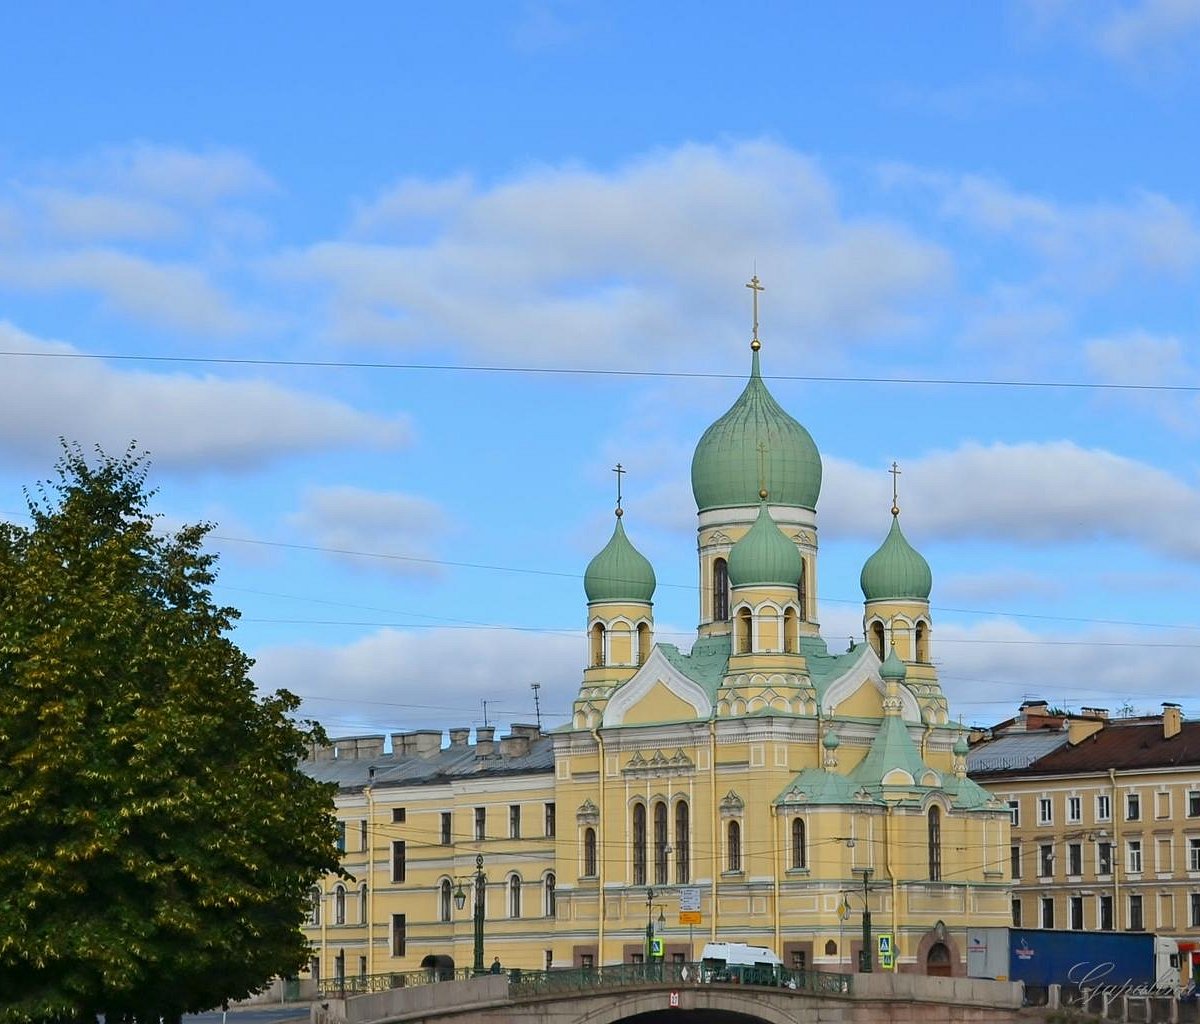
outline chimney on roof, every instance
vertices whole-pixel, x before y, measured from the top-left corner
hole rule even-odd
[[[1107,715],[1089,715],[1085,713],[1092,709],[1083,709],[1084,714],[1077,716],[1072,716],[1067,722],[1068,740],[1068,745],[1073,746],[1099,733],[1107,723]]]
[[[463,747],[467,746],[470,733],[469,727],[467,728],[453,728],[449,729],[450,747]]]
[[[1081,717],[1105,720],[1109,719],[1109,711],[1107,708],[1091,707],[1082,707],[1080,713]]]
[[[526,736],[531,740],[539,738],[542,734],[539,726],[534,724],[522,723],[512,723],[510,727],[510,732],[512,736]]]
[[[415,742],[415,750],[417,755],[423,758],[429,758],[439,753],[442,747],[442,732],[438,730],[418,730],[413,734]]]
[[[512,734],[501,739],[500,744],[500,753],[503,758],[517,758],[526,756],[529,752],[530,746],[530,736],[516,732],[517,727],[514,725]]]
[[[495,735],[495,726],[476,726],[476,741],[475,750],[477,759],[493,756],[495,752],[494,733]]]
[[[1164,739],[1169,739],[1179,734],[1182,727],[1182,718],[1180,705],[1172,702],[1162,702],[1163,711],[1162,718]]]

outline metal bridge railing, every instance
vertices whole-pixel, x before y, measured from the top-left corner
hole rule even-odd
[[[342,978],[335,977],[321,980],[316,987],[319,995],[326,997],[344,997],[401,988],[414,987],[436,983],[466,980],[476,976],[472,968],[432,968],[418,971],[349,976]]]
[[[509,992],[511,997],[565,994],[649,985],[667,985],[681,987],[710,984],[737,984],[773,987],[814,994],[850,994],[853,975],[779,968],[733,967],[717,970],[699,963],[652,962],[639,964],[625,964],[600,967],[543,971],[507,971],[510,977]]]

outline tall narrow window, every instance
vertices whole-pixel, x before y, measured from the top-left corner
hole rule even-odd
[[[931,881],[940,881],[942,876],[941,867],[941,812],[939,807],[935,806],[930,809],[928,821],[928,846],[929,876]]]
[[[737,614],[737,652],[742,654],[751,653],[752,649],[752,616],[749,608],[742,608]]]
[[[1082,876],[1082,844],[1078,843],[1070,843],[1067,848],[1068,858],[1068,863],[1067,874],[1073,876]]]
[[[392,881],[396,883],[403,883],[406,879],[406,845],[405,841],[399,840],[392,843]]]
[[[521,918],[521,880],[520,876],[515,874],[510,877],[509,884],[509,918]]]
[[[1084,912],[1083,909],[1083,896],[1071,896],[1069,902],[1069,910],[1070,918],[1069,927],[1074,930],[1082,930],[1084,926],[1083,921]]]
[[[928,625],[923,621],[918,621],[915,630],[915,652],[914,661],[921,663],[927,663],[929,660],[928,647]]]
[[[806,837],[805,823],[802,818],[797,817],[792,820],[791,829],[792,851],[791,865],[793,869],[803,869],[807,867]]]
[[[789,607],[784,610],[783,625],[784,634],[782,650],[786,653],[796,653],[798,649],[798,624],[796,611]]]
[[[368,888],[365,882],[361,886],[359,892],[359,923],[364,924],[368,922]]]
[[[474,833],[476,841],[483,841],[486,837],[486,807],[476,807],[474,810]]]
[[[1020,897],[1014,897],[1011,901],[1011,909],[1012,923],[1013,927],[1021,927],[1022,921],[1022,905]]]
[[[439,920],[443,922],[448,922],[451,920],[452,894],[452,885],[449,879],[445,879],[440,883],[439,896]]]
[[[321,905],[322,897],[321,890],[315,886],[309,889],[309,924],[312,926],[319,926],[321,922]]]
[[[884,628],[881,622],[873,622],[870,628],[871,643],[878,657],[882,660],[886,657]]]
[[[654,872],[656,885],[666,885],[668,880],[668,812],[667,805],[660,801],[654,805]]]
[[[441,845],[451,845],[452,841],[452,812],[441,812],[440,819],[440,837]]]
[[[643,622],[638,624],[637,631],[637,664],[640,665],[644,664],[650,653],[650,641],[651,635],[649,625]]]
[[[553,838],[556,834],[556,804],[553,802],[548,802],[544,804],[544,835],[548,838]]]
[[[335,843],[338,853],[346,853],[346,821],[337,821],[337,830]]]
[[[392,914],[391,943],[392,947],[391,952],[393,957],[404,957],[406,952],[406,914]]]
[[[1129,909],[1128,926],[1129,930],[1140,931],[1144,930],[1143,903],[1143,897],[1140,895],[1129,895]]]
[[[800,572],[797,583],[797,598],[799,609],[799,613],[801,620],[808,621],[807,604],[807,564],[802,558]]]
[[[591,629],[591,666],[596,667],[601,667],[605,665],[605,627],[600,623],[596,623]]]
[[[1113,930],[1114,926],[1113,917],[1113,901],[1111,895],[1101,895],[1098,899],[1098,922],[1100,930],[1109,931]]]
[[[593,877],[597,876],[597,848],[596,833],[594,828],[589,827],[585,829],[583,846],[584,858],[584,877]]]
[[[639,886],[647,884],[646,855],[646,808],[644,804],[638,803],[633,806],[632,851],[633,884]]]
[[[346,889],[340,884],[334,889],[334,924],[343,925],[346,923]]]
[[[731,872],[738,872],[742,871],[741,862],[741,851],[740,824],[737,820],[729,822],[727,830],[727,870]]]
[[[1053,897],[1043,897],[1040,902],[1041,906],[1041,928],[1054,929],[1054,901]]]
[[[722,558],[718,558],[714,561],[713,570],[713,620],[718,621],[725,621],[729,619],[729,587],[727,561]]]
[[[549,873],[545,876],[544,885],[544,904],[545,916],[552,918],[556,916],[556,877],[554,873]]]
[[[680,800],[676,805],[675,816],[676,884],[687,884],[690,879],[690,829],[689,806],[686,800]]]
[[[518,804],[510,805],[510,838],[515,839],[519,839],[521,835],[521,806]]]

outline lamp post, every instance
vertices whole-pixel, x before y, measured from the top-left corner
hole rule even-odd
[[[476,858],[476,869],[473,877],[474,889],[473,923],[474,927],[473,972],[477,975],[484,974],[484,917],[486,877],[483,872],[484,857],[480,854]],[[461,879],[453,898],[457,909],[462,910],[467,902]]]
[[[873,973],[871,914],[869,909],[868,882],[874,870],[869,867],[852,868],[852,872],[856,874],[861,873],[863,881],[862,946],[860,953],[860,973]]]
[[[652,887],[647,889],[647,915],[646,938],[646,959],[648,964],[653,957],[654,941],[656,932],[653,917],[654,901],[656,894]],[[665,922],[664,905],[658,904],[659,913],[657,923],[659,932],[665,929]]]

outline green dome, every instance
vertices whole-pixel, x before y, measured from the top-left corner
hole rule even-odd
[[[823,739],[823,747],[827,750],[835,750],[839,745],[840,741],[836,733],[832,731],[827,731]]]
[[[860,585],[866,601],[905,599],[927,600],[932,587],[932,577],[928,563],[906,540],[899,526],[898,516],[894,516],[892,525],[887,537],[880,547],[865,563],[860,576]]]
[[[961,757],[965,756],[969,753],[970,749],[968,741],[965,735],[960,734],[953,747],[953,753]]]
[[[770,516],[765,500],[761,500],[758,517],[750,529],[731,549],[728,560],[728,577],[732,587],[751,585],[779,585],[793,588],[797,586],[802,569],[801,555],[795,544],[785,536]]]
[[[903,680],[906,676],[906,667],[903,662],[898,656],[894,645],[890,650],[888,655],[881,665],[880,670],[880,676],[884,679],[890,679]]]
[[[591,560],[584,574],[585,593],[589,602],[651,602],[656,586],[656,576],[650,563],[628,540],[619,516],[613,534],[607,545]]]
[[[811,435],[776,402],[760,376],[759,352],[753,351],[751,375],[744,391],[731,408],[705,431],[696,448],[691,466],[692,488],[698,510],[754,505],[760,489],[766,487],[776,504],[815,509],[822,480],[821,458]],[[765,454],[759,451],[760,443],[766,446]]]

